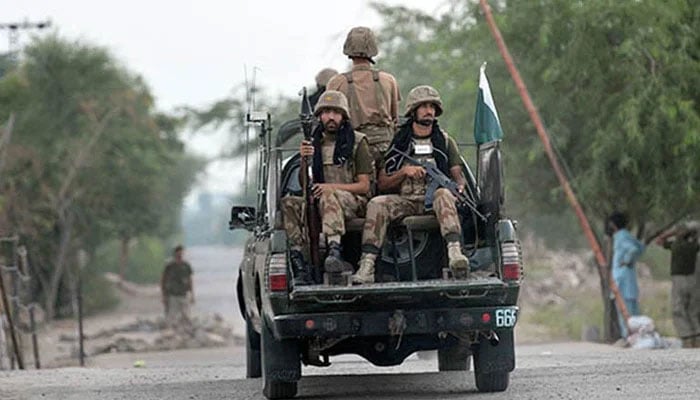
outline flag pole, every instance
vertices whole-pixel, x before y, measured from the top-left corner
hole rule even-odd
[[[608,265],[607,260],[586,216],[569,183],[552,148],[549,136],[545,129],[534,104],[504,41],[492,15],[491,9],[486,0],[480,0],[480,5],[485,15],[490,30],[496,42],[512,78],[519,92],[522,101],[529,115],[544,146],[545,152],[566,195],[578,219],[582,229],[594,253],[601,280],[607,281],[611,290],[614,294],[617,306],[623,317],[625,324],[628,325],[629,314],[618,288],[613,279],[606,279],[606,272]]]

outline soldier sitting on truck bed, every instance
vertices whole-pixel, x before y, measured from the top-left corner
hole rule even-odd
[[[430,86],[422,85],[412,89],[408,95],[405,115],[409,120],[400,127],[390,146],[378,175],[378,185],[381,192],[398,192],[399,194],[382,195],[372,198],[368,205],[362,238],[362,253],[358,270],[352,277],[353,283],[374,283],[374,267],[376,259],[384,242],[388,225],[393,221],[411,215],[423,214],[427,212],[425,205],[427,182],[425,170],[422,166],[410,165],[396,150],[406,153],[415,158],[434,163],[446,175],[455,180],[462,192],[466,183],[460,164],[459,150],[455,141],[439,128],[436,118],[442,114],[442,103],[438,92]],[[434,193],[433,205],[443,238],[447,243],[449,266],[455,276],[466,279],[469,273],[469,260],[462,252],[460,243],[461,229],[455,196],[446,188],[438,188]]]
[[[343,269],[340,244],[341,237],[345,232],[345,220],[363,216],[367,202],[367,197],[370,187],[370,175],[372,171],[372,161],[365,135],[354,130],[349,119],[347,99],[341,92],[328,90],[321,97],[315,108],[314,114],[321,122],[314,131],[312,143],[304,140],[300,147],[301,157],[313,156],[312,166],[314,179],[313,194],[319,201],[319,212],[323,232],[328,240],[328,254],[324,263],[325,271]],[[290,247],[290,259],[294,276],[295,284],[313,284],[312,274],[303,257],[302,251],[309,238],[302,233],[304,199],[298,196],[287,196],[282,199],[282,209],[284,224]]]

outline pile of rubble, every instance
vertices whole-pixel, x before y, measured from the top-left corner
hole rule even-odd
[[[85,341],[85,352],[87,356],[93,356],[104,353],[125,352],[140,352],[163,351],[193,348],[218,347],[225,346],[235,342],[232,328],[217,314],[192,317],[192,328],[188,333],[178,330],[174,330],[167,327],[164,318],[146,319],[139,319],[134,322],[89,334],[84,335]],[[59,340],[63,342],[77,343],[77,335],[61,335]]]

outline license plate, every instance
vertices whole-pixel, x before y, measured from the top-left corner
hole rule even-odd
[[[517,318],[517,310],[509,308],[507,309],[497,309],[494,314],[495,314],[495,321],[496,327],[503,328],[508,328],[512,327],[516,324]]]

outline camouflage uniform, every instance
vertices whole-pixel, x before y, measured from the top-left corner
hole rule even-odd
[[[388,226],[391,222],[407,216],[425,214],[425,199],[427,188],[427,175],[421,178],[405,178],[401,183],[398,194],[374,197],[367,206],[367,214],[363,228],[362,245],[362,254],[359,270],[352,276],[353,283],[374,283],[374,266],[377,255],[384,243]],[[448,265],[457,278],[467,278],[469,273],[469,261],[463,254],[460,247],[461,227],[454,195],[448,189],[440,188],[435,191],[432,206],[439,224],[441,233],[447,243]],[[448,169],[460,165],[461,159],[455,142],[444,132],[435,130],[430,136],[418,138],[413,130],[412,145],[409,149],[413,157],[422,161],[435,164],[435,152],[442,151],[433,147],[432,135],[443,133],[445,139],[447,164]],[[435,116],[442,114],[442,104],[439,94],[434,88],[427,86],[419,86],[411,90],[408,97],[405,116],[412,116],[421,104],[432,103],[435,109]]]
[[[331,190],[321,196],[319,203],[319,212],[322,222],[322,231],[327,237],[336,235],[341,236],[345,233],[345,221],[354,218],[358,218],[364,215],[367,202],[366,196],[355,195],[343,190]],[[298,196],[287,196],[282,199],[282,210],[285,228],[290,247],[306,248],[308,235],[306,231],[305,210],[305,202],[303,198]]]
[[[190,316],[190,303],[187,294],[190,290],[189,283],[191,279],[192,271],[190,264],[185,261],[180,262],[173,260],[167,264],[164,270],[162,278],[162,289],[165,300],[165,311],[166,325],[170,328],[179,331],[190,332],[192,327]]]
[[[384,195],[375,197],[368,203],[365,223],[363,229],[363,250],[378,251],[383,245],[388,225],[393,221],[412,215],[426,214],[424,203],[427,186],[426,177],[420,179],[407,178],[403,181],[400,188],[399,195]],[[459,241],[461,234],[461,227],[456,206],[456,199],[448,189],[440,188],[435,191],[433,205],[434,212],[439,223],[442,236],[448,241]],[[448,162],[450,166],[458,165],[458,160],[454,155],[458,154],[454,140],[448,139]],[[415,145],[425,145],[431,141],[428,137],[424,139],[414,139]],[[425,157],[413,154],[415,158],[434,163],[432,156]]]
[[[371,174],[372,170],[371,161],[366,136],[359,132],[354,132],[354,143],[351,159],[341,165],[335,165],[333,159],[335,147],[335,135],[324,133],[321,143],[321,155],[325,183],[340,183],[347,184],[356,182],[358,175]],[[328,237],[341,237],[345,232],[345,220],[364,216],[367,201],[366,195],[357,195],[344,190],[333,189],[325,191],[319,199],[319,212],[322,223],[322,232]],[[284,224],[290,246],[299,249],[304,248],[307,243],[308,233],[303,230],[306,226],[305,213],[305,202],[302,197],[294,196],[287,196],[281,199]],[[340,108],[347,119],[347,102],[342,94],[336,92],[345,102]],[[325,95],[318,104],[316,112],[318,114],[320,108],[327,107],[329,103],[324,103]]]
[[[363,133],[367,136],[371,154],[376,166],[380,163],[393,137],[398,119],[398,108],[400,97],[398,85],[394,76],[386,72],[376,70],[367,65],[354,65],[349,72],[337,75],[328,82],[327,89],[340,91],[345,94],[349,102],[350,118],[355,129]],[[362,58],[370,60],[378,54],[376,40],[372,31],[365,27],[356,27],[349,32],[343,50],[344,54],[352,58]]]

